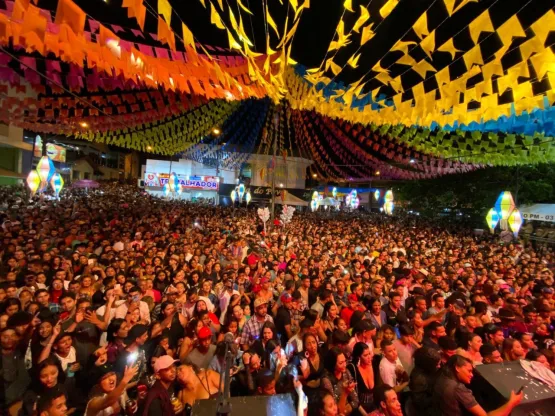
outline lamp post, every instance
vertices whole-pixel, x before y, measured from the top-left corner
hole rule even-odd
[[[280,106],[276,106],[276,111],[273,117],[274,130],[273,153],[273,160],[272,183],[272,188],[271,213],[271,217],[272,225],[275,217],[275,173],[277,165],[276,159],[278,134],[279,134],[278,128],[280,120],[279,115]]]

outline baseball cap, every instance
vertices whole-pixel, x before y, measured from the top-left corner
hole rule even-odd
[[[261,277],[260,284],[268,283],[269,282],[269,278],[265,277],[263,277],[262,279]]]
[[[282,304],[289,303],[293,301],[293,297],[288,293],[285,293],[281,295],[280,299]]]
[[[254,307],[257,308],[260,306],[267,304],[269,302],[266,300],[261,298],[257,298],[254,303]]]
[[[198,332],[198,338],[201,339],[211,338],[212,337],[212,333],[209,328],[205,327],[202,327]]]
[[[162,370],[166,369],[172,366],[175,363],[180,361],[175,359],[168,355],[164,355],[159,357],[154,364],[153,369],[154,367],[154,372],[157,373]],[[201,328],[206,330],[211,331],[207,328]]]

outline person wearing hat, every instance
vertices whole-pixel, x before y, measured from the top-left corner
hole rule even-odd
[[[372,355],[374,355],[374,346],[373,339],[376,335],[376,328],[374,324],[368,319],[363,319],[354,326],[353,331],[353,335],[350,340],[348,345],[349,351],[352,351],[356,343],[361,342],[365,343],[369,348]]]
[[[297,304],[294,301],[292,295],[287,292],[285,292],[281,295],[280,300],[281,306],[277,310],[275,317],[275,326],[280,338],[282,348],[285,348],[288,339],[289,339],[293,336],[291,311]]]
[[[260,298],[254,300],[254,308],[255,314],[248,320],[243,329],[240,342],[243,351],[247,351],[249,348],[256,340],[259,336],[263,325],[266,321],[274,322],[272,317],[267,314],[268,306],[267,302]]]
[[[138,367],[133,365],[125,368],[121,381],[117,384],[117,375],[111,366],[105,366],[99,367],[98,374],[98,379],[91,392],[90,398],[85,411],[85,416],[100,416],[117,414],[124,409],[133,413],[137,411],[135,403],[134,408],[126,405],[128,398],[126,391],[127,386],[137,373]]]
[[[154,364],[154,371],[156,378],[156,382],[149,389],[145,399],[138,413],[143,416],[153,416],[166,415],[175,416],[183,411],[183,403],[179,400],[174,400],[174,385],[177,374],[175,363],[179,361],[174,359],[170,355],[165,355],[158,358]]]
[[[198,344],[186,355],[184,362],[195,366],[201,369],[206,369],[209,367],[210,363],[216,352],[216,346],[212,342],[212,331],[207,327],[203,326],[198,330],[197,334]]]

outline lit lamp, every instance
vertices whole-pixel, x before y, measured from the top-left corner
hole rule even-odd
[[[245,193],[245,186],[242,182],[238,187],[238,193],[239,201],[241,204],[244,195]]]
[[[232,201],[232,202],[234,205],[237,197],[236,191],[234,188],[231,192],[230,197]]]
[[[380,191],[378,190],[377,189],[374,193],[374,197],[376,201],[378,201],[380,197]]]
[[[168,196],[170,192],[170,188],[167,182],[166,184],[164,184],[163,188],[163,192],[166,197]]]
[[[312,199],[310,205],[311,208],[313,212],[317,210],[318,208],[318,203],[317,199]]]
[[[37,171],[35,170],[31,170],[26,180],[28,186],[31,192],[31,196],[35,196],[34,195],[37,191],[38,190],[41,183],[41,180]]]
[[[488,227],[489,227],[492,234],[494,233],[495,228],[499,222],[500,218],[500,217],[499,213],[494,209],[496,208],[491,208],[486,216],[486,219]]]
[[[64,182],[63,177],[57,172],[52,175],[51,181],[50,179],[50,184],[55,193],[56,197],[59,198],[59,194],[63,188],[64,184]]]
[[[47,186],[52,176],[55,172],[55,168],[53,163],[51,159],[47,156],[42,156],[37,165],[36,169],[38,173],[41,182],[40,187],[43,191]]]
[[[522,215],[521,214],[519,210],[515,208],[508,219],[508,223],[510,227],[510,228],[513,232],[515,237],[517,237],[520,229],[523,223]]]
[[[252,198],[250,191],[251,190],[247,190],[245,197],[246,198],[246,202],[247,206],[248,206]]]
[[[337,189],[335,186],[332,190],[332,197],[335,199],[337,195]]]
[[[503,191],[499,196],[494,206],[495,210],[499,213],[500,219],[500,225],[501,229],[506,230],[507,228],[507,221],[510,217],[511,213],[515,208],[515,204],[511,192],[507,191]]]
[[[393,201],[386,201],[383,208],[384,212],[388,215],[392,215],[394,209],[394,205]]]
[[[170,174],[168,182],[170,192],[177,192],[177,188],[179,187],[179,181],[176,173],[175,172]]]

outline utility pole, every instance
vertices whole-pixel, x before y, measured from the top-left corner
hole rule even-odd
[[[273,156],[272,163],[273,161],[272,182],[271,193],[272,197],[271,204],[271,221],[273,225],[273,223],[275,216],[275,174],[277,166],[276,156],[277,152],[277,144],[279,131],[278,127],[280,122],[279,115],[280,106],[276,106],[276,111],[273,117],[274,132],[273,151]]]

